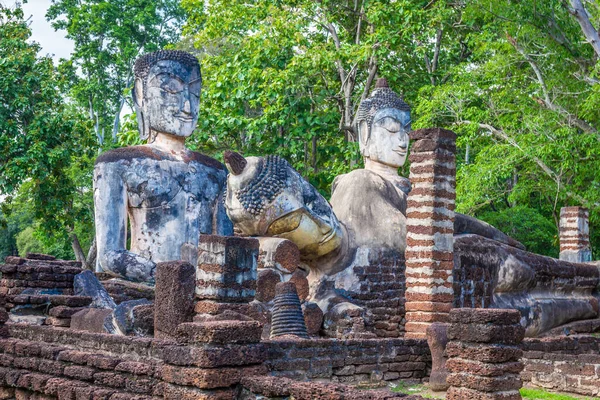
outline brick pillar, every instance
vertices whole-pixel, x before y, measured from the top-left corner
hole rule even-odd
[[[580,207],[562,207],[560,214],[560,252],[559,259],[572,262],[588,262],[592,260],[591,249],[589,239],[589,212],[586,208]]]
[[[185,322],[191,322],[193,317],[195,285],[195,268],[187,262],[180,261],[158,263],[156,270],[155,302],[154,303],[154,338],[161,339],[173,338],[175,332],[178,325]]]
[[[258,243],[256,239],[210,235],[200,235],[197,264],[195,271],[195,293],[196,301],[194,322],[185,322],[178,325],[174,333],[177,340],[187,345],[179,348],[172,354],[168,354],[161,372],[164,383],[164,400],[207,399],[238,399],[238,384],[243,376],[264,375],[269,373],[263,363],[266,359],[266,347],[260,343],[262,331],[262,324],[246,315],[250,307],[248,303],[254,299],[257,274]]]
[[[196,270],[196,297],[198,301],[195,308],[196,314],[219,314],[226,310],[248,315],[249,309],[248,303],[254,300],[256,292],[257,268],[257,260],[259,249],[259,243],[257,239],[211,235],[201,235],[198,250],[198,258]]]
[[[455,145],[456,135],[452,131],[436,128],[418,130],[411,133],[412,144],[410,157],[410,179],[412,186],[407,202],[407,219],[406,276],[406,331],[405,338],[426,338],[426,328],[433,322],[447,322],[454,298],[452,273],[453,267],[453,248],[455,193]]]
[[[519,373],[523,370],[523,365],[519,360],[523,354],[519,345],[523,339],[525,330],[519,323],[521,316],[518,310],[461,308],[452,310],[450,314],[451,323],[448,329],[448,336],[450,340],[446,348],[446,353],[449,359],[446,364],[449,374],[447,380],[450,386],[446,394],[446,400],[463,400],[467,399],[490,400],[520,400],[521,396],[519,392],[522,382]]]

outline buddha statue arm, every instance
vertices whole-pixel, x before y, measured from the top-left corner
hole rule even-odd
[[[225,191],[224,189],[219,197],[218,197],[216,205],[214,209],[213,225],[215,234],[225,236],[233,236],[234,232],[233,225],[227,214],[225,204]]]
[[[126,250],[127,234],[127,206],[128,202],[126,188],[120,173],[122,166],[119,162],[99,162],[94,169],[94,194],[96,234],[98,250],[97,265],[97,270],[109,273],[135,281],[148,281],[149,276],[154,277],[155,263],[150,260]]]

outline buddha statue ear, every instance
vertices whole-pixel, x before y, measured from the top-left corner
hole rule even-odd
[[[359,143],[361,155],[364,157],[369,157],[370,155],[368,147],[370,136],[370,129],[368,124],[366,120],[361,120],[357,125],[358,131]]]
[[[134,83],[134,87],[132,91],[133,102],[135,107],[137,116],[140,139],[144,141],[148,140],[150,136],[150,130],[149,121],[143,110],[144,108],[144,82],[142,78],[137,77]]]

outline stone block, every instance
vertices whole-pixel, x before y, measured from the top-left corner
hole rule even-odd
[[[193,317],[195,284],[195,269],[190,263],[180,261],[157,263],[155,279],[156,280],[154,310],[154,334],[156,339],[173,338],[178,325],[187,322],[191,322]]]
[[[311,336],[318,336],[322,326],[324,318],[323,312],[317,304],[309,302],[302,303],[302,310],[304,317],[305,324],[307,329],[307,333]]]
[[[524,339],[525,330],[520,324],[512,325],[501,325],[479,324],[471,324],[467,325],[459,324],[451,324],[448,329],[448,338],[451,340],[456,340],[465,342],[486,343],[513,344],[518,344]]]
[[[268,302],[272,300],[275,296],[275,288],[276,284],[281,282],[282,278],[281,273],[273,269],[263,269],[259,270],[257,274],[256,291],[256,300],[263,302]]]
[[[74,279],[73,285],[76,295],[83,296],[87,296],[93,299],[91,306],[98,308],[109,308],[113,309],[117,306],[114,301],[106,290],[102,285],[92,271],[84,271],[77,275]]]
[[[255,296],[257,274],[258,240],[249,238],[231,237],[212,235],[201,235],[198,250],[198,263],[196,271],[196,297],[200,300],[216,300],[226,302],[251,302]]]
[[[498,393],[487,393],[461,387],[450,387],[446,394],[446,400],[515,400],[523,400],[518,390],[516,390]]]
[[[102,333],[106,333],[104,326],[106,320],[112,313],[112,309],[91,308],[87,308],[78,312],[72,316],[70,328],[74,330],[78,330],[91,332]]]
[[[461,357],[465,359],[487,363],[502,363],[520,360],[523,352],[519,347],[496,344],[472,344],[457,342],[449,342],[446,348],[446,353],[448,357]]]
[[[268,372],[265,366],[261,365],[231,368],[219,368],[209,369],[182,367],[167,365],[161,367],[161,377],[167,383],[186,386],[191,386],[202,389],[226,388],[238,384],[243,376],[262,375],[266,375]]]
[[[237,399],[238,392],[238,388],[231,388],[215,390],[206,390],[183,386],[167,384],[165,386],[163,395],[165,400],[233,400]]]
[[[476,376],[469,373],[450,373],[447,378],[447,382],[452,386],[457,387],[464,387],[483,392],[503,392],[521,389],[522,383],[518,375],[511,375],[509,374],[501,376],[488,377]]]
[[[193,346],[170,345],[163,348],[163,358],[166,363],[179,366],[194,366],[202,368],[216,368],[230,366],[238,366],[255,364],[259,364],[265,361],[267,357],[267,349],[265,345],[258,343],[245,345],[233,344],[226,346],[215,345]]]
[[[224,321],[213,321],[186,323],[181,324],[177,327],[176,334],[176,338],[184,342],[195,343],[213,343],[217,344],[238,343],[257,343],[261,340],[262,326],[258,321],[236,321],[226,320]]]
[[[458,308],[450,311],[450,322],[457,324],[483,324],[506,325],[510,325],[519,324],[521,317],[521,313],[516,310],[494,309],[489,308],[485,309],[478,309],[475,311],[471,308]]]
[[[451,358],[446,364],[448,371],[455,373],[463,372],[480,376],[489,377],[493,377],[502,376],[506,374],[519,374],[523,369],[523,363],[517,361],[502,363],[485,363],[477,361],[473,361],[460,358]]]

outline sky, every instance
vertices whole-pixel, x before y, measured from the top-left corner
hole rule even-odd
[[[51,4],[51,0],[28,0],[27,3],[22,3],[25,19],[29,19],[32,35],[31,40],[40,44],[42,48],[40,56],[51,55],[56,63],[61,58],[68,58],[73,50],[73,42],[65,37],[66,31],[55,31],[45,17],[46,11]],[[15,0],[0,0],[0,3],[6,6],[14,6]]]

